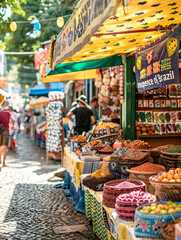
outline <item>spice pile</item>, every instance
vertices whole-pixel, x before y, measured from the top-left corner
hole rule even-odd
[[[176,145],[178,146],[173,146],[164,151],[164,152],[169,153],[181,153],[181,145]]]
[[[85,145],[83,146],[91,149],[100,149],[105,147],[105,145],[100,141],[102,140],[94,140],[89,142]]]
[[[126,181],[120,183],[116,185],[115,186],[115,187],[120,188],[125,188],[136,187],[137,185],[133,183]]]
[[[112,152],[113,154],[114,150],[110,145],[108,145],[106,146],[99,151],[104,152]]]
[[[147,141],[146,143],[144,140],[135,140],[133,141],[129,144],[128,145],[129,148],[136,148],[134,149],[138,148],[140,149],[143,148],[148,148],[149,145]]]
[[[147,162],[139,166],[131,168],[132,171],[145,172],[149,172],[158,173],[164,171],[165,169],[164,167],[160,165],[154,164]]]
[[[122,150],[118,150],[116,153],[117,155],[122,157],[127,160],[141,160],[147,157],[149,157],[149,154],[144,152],[142,152],[136,149],[129,149],[128,151],[124,151],[124,149]],[[114,156],[116,156],[115,154]]]

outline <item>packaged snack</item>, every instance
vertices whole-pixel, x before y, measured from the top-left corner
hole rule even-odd
[[[161,123],[165,123],[165,113],[161,112],[163,113],[159,113],[159,122]]]
[[[170,100],[166,100],[166,107],[169,108],[171,107],[171,103]]]
[[[171,112],[171,123],[175,123],[177,120],[177,112]]]
[[[173,100],[171,100],[171,106],[172,108],[176,108],[177,106],[177,100],[175,99]]]
[[[165,113],[165,118],[166,122],[170,122],[171,118],[170,112],[166,112],[168,113]]]
[[[165,108],[166,101],[165,100],[161,100],[161,108]]]
[[[177,102],[178,108],[181,108],[181,99],[178,99]]]
[[[161,124],[160,126],[161,134],[165,134],[166,132],[166,125],[165,124]]]
[[[179,121],[180,123],[181,119],[181,111],[180,111],[178,112],[177,113],[177,121]]]
[[[143,103],[144,107],[147,108],[148,108],[148,100],[144,100]]]
[[[138,100],[138,107],[141,108],[143,107],[143,100]]]
[[[139,114],[139,118],[141,122],[145,122],[146,120],[145,116],[145,112],[140,112]]]
[[[149,107],[152,108],[154,107],[154,100],[149,100]]]
[[[159,108],[160,106],[160,100],[155,100],[155,108]]]
[[[152,113],[153,112],[145,112],[145,114],[146,122],[150,123],[153,122]]]
[[[159,113],[158,112],[154,112],[154,123],[159,123]]]

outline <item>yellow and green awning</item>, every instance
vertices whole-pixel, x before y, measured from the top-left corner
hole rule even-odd
[[[100,59],[120,54],[126,54],[136,50],[157,39],[166,33],[166,26],[171,27],[181,23],[181,7],[180,0],[131,0],[127,7],[123,7],[122,1],[110,0],[100,1],[82,0],[79,4],[70,18],[57,38],[53,49],[52,50],[52,67],[54,68],[63,62],[64,63],[83,62],[91,60]],[[103,6],[99,6],[100,2],[103,2]],[[100,21],[98,25],[99,18],[100,14]],[[93,25],[90,24],[92,19]],[[91,4],[95,3],[91,8]]]

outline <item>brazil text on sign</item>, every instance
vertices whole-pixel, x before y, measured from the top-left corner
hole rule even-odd
[[[179,80],[179,56],[178,52],[179,48],[179,42],[180,32],[181,28],[180,27],[174,32],[172,32],[163,37],[162,39],[153,44],[149,47],[137,53],[136,54],[135,61],[136,69],[135,67],[136,76],[138,91],[143,91],[152,89],[178,82]]]

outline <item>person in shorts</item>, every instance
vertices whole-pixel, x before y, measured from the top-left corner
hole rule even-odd
[[[9,111],[0,110],[0,126],[1,124],[4,128],[4,130],[1,134],[0,132],[0,164],[1,162],[1,158],[3,153],[3,167],[6,167],[7,166],[5,160],[6,162],[7,151],[8,147],[9,135],[9,123],[11,119],[13,126],[14,124],[14,120],[13,120],[11,115]]]
[[[14,121],[14,125],[12,125],[11,119],[10,122],[10,138],[9,149],[10,149],[14,148],[14,152],[16,152],[18,147],[18,136],[20,132],[20,116],[15,110],[14,111],[12,107],[9,107],[9,112],[10,112],[12,117]]]

